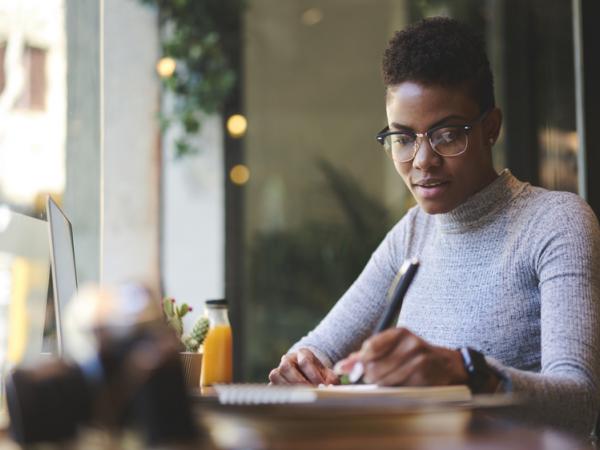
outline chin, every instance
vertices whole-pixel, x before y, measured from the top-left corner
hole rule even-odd
[[[423,211],[430,215],[447,213],[453,210],[457,206],[453,203],[451,204],[443,202],[435,202],[419,199],[417,199],[417,202]]]

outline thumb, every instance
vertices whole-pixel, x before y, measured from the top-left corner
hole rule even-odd
[[[337,375],[349,374],[356,363],[360,360],[361,356],[361,352],[353,352],[344,359],[341,360],[336,363],[333,370]]]

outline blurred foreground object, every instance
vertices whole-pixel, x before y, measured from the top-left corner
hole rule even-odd
[[[196,433],[184,384],[179,354],[179,341],[171,329],[164,323],[158,304],[144,288],[134,285],[126,285],[117,289],[83,288],[70,304],[65,319],[65,341],[70,345],[72,360],[58,359],[31,367],[20,367],[13,371],[6,379],[7,400],[13,438],[20,443],[66,440],[75,437],[81,426],[96,426],[115,431],[130,428],[138,432],[148,445],[191,441]]]

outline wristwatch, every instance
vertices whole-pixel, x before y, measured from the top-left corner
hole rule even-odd
[[[467,384],[473,393],[481,393],[489,382],[494,373],[488,365],[483,354],[469,347],[463,347],[459,349],[462,356],[463,364],[468,376]]]

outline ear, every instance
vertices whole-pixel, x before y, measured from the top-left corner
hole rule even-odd
[[[484,120],[483,129],[483,135],[485,142],[492,146],[497,140],[501,129],[503,117],[502,113],[500,109],[496,107],[492,108]]]

